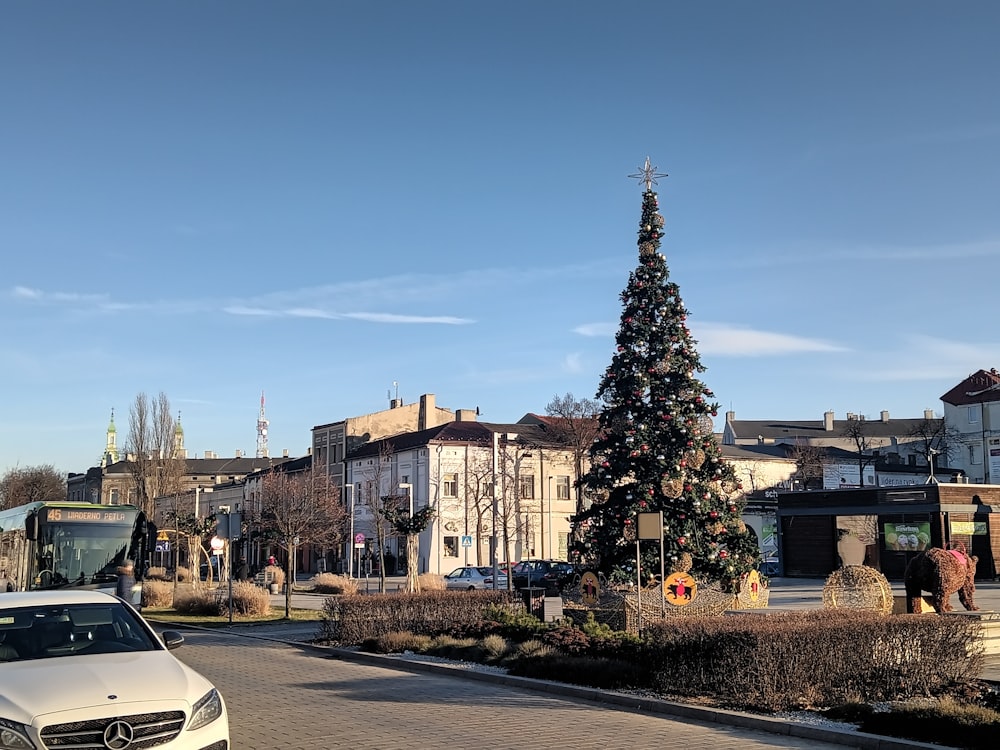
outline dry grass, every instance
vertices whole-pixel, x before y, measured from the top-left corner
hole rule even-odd
[[[359,592],[358,583],[349,577],[328,573],[322,573],[313,577],[312,582],[312,588],[315,593],[338,595],[353,595]]]
[[[277,566],[269,565],[264,568],[265,579],[270,581],[272,583],[276,584],[280,587],[285,583],[286,577],[285,571]]]
[[[421,591],[445,591],[446,587],[443,575],[428,573],[418,575],[418,584]]]
[[[172,606],[174,595],[174,588],[173,583],[165,580],[154,580],[147,578],[142,585],[142,606],[145,608],[166,608]]]

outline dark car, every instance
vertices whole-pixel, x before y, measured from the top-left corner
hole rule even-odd
[[[566,586],[572,583],[576,574],[576,570],[572,564],[564,561],[546,560],[526,560],[518,563],[513,567],[511,578],[513,587],[518,589],[529,587],[555,588],[561,591]]]

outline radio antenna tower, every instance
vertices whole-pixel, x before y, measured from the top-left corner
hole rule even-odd
[[[265,416],[265,397],[262,390],[260,401],[260,408],[257,423],[257,443],[256,458],[263,458],[268,457],[268,440],[267,435],[269,422]]]

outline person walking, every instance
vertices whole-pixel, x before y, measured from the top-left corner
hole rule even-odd
[[[116,593],[118,597],[131,604],[133,603],[133,589],[136,582],[134,572],[134,563],[131,559],[127,559],[117,570]]]
[[[249,566],[245,557],[240,556],[235,573],[235,579],[238,581],[246,581],[250,579],[250,575]]]

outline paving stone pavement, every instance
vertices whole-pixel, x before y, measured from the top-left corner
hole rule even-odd
[[[358,661],[338,659],[320,649],[297,646],[263,638],[249,638],[232,631],[207,631],[185,630],[186,645],[174,653],[203,673],[221,689],[231,713],[232,745],[237,750],[371,748],[381,750],[448,747],[529,750],[632,748],[656,750],[806,748],[868,747],[883,750],[899,747],[933,747],[911,743],[898,743],[862,735],[836,743],[825,742],[826,734],[799,736],[786,735],[787,724],[776,721],[775,734],[752,726],[762,718],[733,713],[724,723],[711,723],[687,717],[670,717],[595,703],[573,695],[543,694],[513,686],[422,671],[414,672]]]

